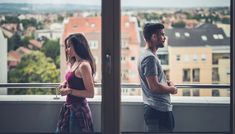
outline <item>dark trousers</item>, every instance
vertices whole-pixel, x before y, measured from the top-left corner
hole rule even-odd
[[[173,131],[175,125],[174,118],[172,111],[165,112],[154,109],[149,106],[145,104],[144,107],[144,117],[148,132],[172,132],[172,129]]]

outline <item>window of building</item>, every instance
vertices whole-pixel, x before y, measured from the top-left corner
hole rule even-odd
[[[126,61],[126,57],[125,56],[121,56],[121,61],[124,62]]]
[[[184,33],[185,37],[190,37],[190,34],[187,32]]]
[[[196,54],[193,55],[193,60],[196,61],[198,60],[198,55]]]
[[[98,49],[98,41],[93,41],[95,40],[91,41],[93,40],[89,41],[90,50],[91,49]]]
[[[178,55],[180,54],[176,55],[176,60],[179,61],[180,61],[180,55]]]
[[[175,35],[177,38],[180,38],[180,33],[178,32],[176,32]]]
[[[133,56],[131,56],[131,61],[135,61],[135,57]]]
[[[203,35],[202,34],[201,38],[203,41],[207,41],[207,36]]]
[[[218,34],[218,38],[220,39],[224,39],[224,36],[222,34]]]
[[[198,67],[197,69],[193,69],[192,71],[193,75],[192,73],[193,78],[193,82],[199,82],[200,80],[200,69]]]
[[[191,94],[190,89],[184,89],[182,90],[183,96],[191,96]]]
[[[213,89],[212,92],[212,96],[220,96],[220,93],[218,89]]]
[[[95,24],[93,24],[89,25],[93,28],[95,28]]]
[[[160,60],[162,65],[168,65],[168,60],[169,62],[168,58],[168,55],[166,54],[159,54],[158,57]]]
[[[190,82],[190,69],[183,69],[183,82]]]
[[[200,96],[200,90],[198,89],[194,89],[192,90],[193,92],[193,96]]]
[[[201,60],[204,61],[206,61],[206,55],[204,54],[201,55]]]
[[[219,39],[219,38],[218,34],[213,34],[213,38],[215,39]]]
[[[220,79],[218,69],[217,67],[213,67],[212,70],[212,82],[214,83],[219,81]]]

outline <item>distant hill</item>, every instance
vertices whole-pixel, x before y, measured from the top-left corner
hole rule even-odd
[[[19,3],[0,3],[0,14],[5,13],[39,13],[56,12],[69,11],[90,10],[101,10],[101,7],[99,6],[90,6],[86,5],[72,4],[37,4]]]

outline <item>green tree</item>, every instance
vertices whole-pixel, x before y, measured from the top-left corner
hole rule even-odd
[[[44,44],[43,43],[42,51],[46,56],[52,58],[54,62],[55,64],[56,62],[56,57],[59,56],[60,52],[60,49],[59,40],[46,40]]]
[[[21,46],[23,42],[22,43],[21,38],[20,36],[17,32],[15,33],[14,34],[8,41],[8,52],[11,50],[15,50]]]
[[[59,15],[58,18],[58,22],[63,22],[64,18],[63,16]]]
[[[25,19],[21,20],[21,22],[23,26],[25,29],[30,26],[37,27],[37,20],[33,18],[29,19]]]
[[[22,43],[24,44],[21,44],[25,47],[28,47],[29,41],[30,40],[35,38],[32,36],[26,36],[22,39]]]
[[[8,81],[12,83],[54,83],[59,82],[59,71],[56,67],[51,58],[47,58],[42,52],[38,51],[34,51],[29,54],[25,55],[21,58],[21,62],[15,67],[17,68],[11,69],[8,73]],[[55,93],[55,89],[46,90],[44,89],[23,89],[25,90],[19,89],[9,89],[7,94],[53,94]]]
[[[186,25],[185,22],[181,21],[175,23],[174,24],[173,22],[172,27],[177,28],[185,28]]]
[[[58,69],[60,68],[60,55],[56,57],[56,59],[55,64]]]
[[[2,23],[17,23],[17,25],[20,21],[17,16],[5,16],[5,21]]]

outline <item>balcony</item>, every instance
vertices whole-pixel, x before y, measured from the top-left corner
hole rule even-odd
[[[65,101],[65,97],[50,95],[0,95],[0,104],[1,108],[0,113],[0,133],[11,133],[18,132],[22,133],[39,132],[55,132],[56,124],[58,118],[61,105]],[[176,127],[175,126],[174,132],[209,132],[213,133],[218,132],[230,132],[230,97],[188,97],[172,96],[172,102],[174,106],[174,111]],[[143,112],[143,106],[142,97],[138,96],[122,96],[121,105],[121,132],[146,132],[146,127],[144,123]],[[88,99],[91,108],[94,124],[95,132],[101,132],[101,96],[96,96],[92,99]],[[17,85],[11,84],[0,84],[0,87],[14,87],[22,88],[42,87],[40,88],[56,87],[57,84],[21,84]],[[178,88],[217,88],[229,89],[230,85],[177,85]],[[131,84],[124,84],[121,88],[139,88],[139,85]],[[100,88],[100,85],[96,86]]]

